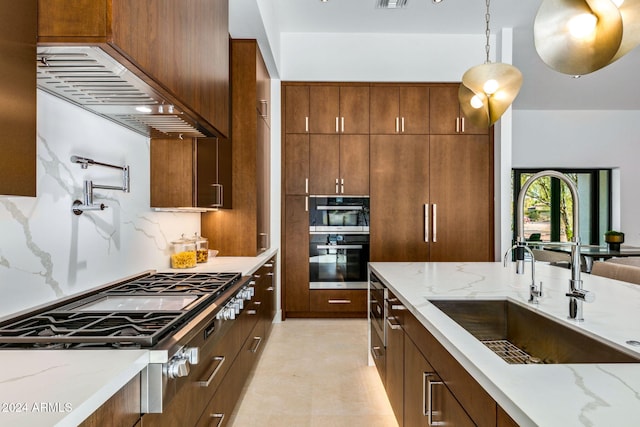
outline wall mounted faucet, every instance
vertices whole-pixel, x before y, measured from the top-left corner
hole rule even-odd
[[[123,182],[122,186],[112,186],[95,184],[90,180],[85,180],[83,187],[83,201],[77,200],[73,202],[72,208],[73,214],[80,215],[87,210],[104,210],[107,206],[103,203],[94,203],[93,196],[93,190],[96,189],[119,190],[125,192],[130,192],[129,166],[120,166],[99,162],[83,157],[74,155],[70,158],[71,162],[80,164],[83,169],[87,169],[89,165],[94,165],[112,168],[122,170],[123,178]]]

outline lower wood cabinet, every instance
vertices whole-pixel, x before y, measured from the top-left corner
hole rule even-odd
[[[350,312],[365,315],[367,307],[367,290],[351,290],[337,289],[335,290],[310,290],[310,310],[313,312],[326,312],[343,313]]]
[[[123,427],[132,427],[137,425],[141,417],[141,391],[140,374],[138,374],[91,415],[80,424],[80,427],[100,427],[104,426]]]

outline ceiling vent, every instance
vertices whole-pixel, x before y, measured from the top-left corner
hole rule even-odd
[[[407,4],[407,0],[376,0],[376,8],[391,9],[404,8]]]
[[[155,137],[202,137],[210,134],[195,121],[141,79],[99,48],[90,46],[56,46],[42,47],[38,46],[37,83],[40,89],[66,100],[146,136]]]

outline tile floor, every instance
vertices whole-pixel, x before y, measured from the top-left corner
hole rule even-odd
[[[228,425],[236,427],[398,427],[375,366],[367,366],[367,324],[365,319],[289,319],[281,323],[276,323],[253,375],[249,380],[235,414]]]

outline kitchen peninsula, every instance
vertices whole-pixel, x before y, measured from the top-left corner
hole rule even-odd
[[[437,299],[511,300],[573,329],[580,331],[640,359],[640,348],[626,343],[631,340],[640,341],[640,286],[583,274],[584,288],[595,293],[595,302],[584,305],[584,322],[567,321],[568,299],[565,295],[568,288],[569,270],[540,264],[536,265],[536,279],[543,282],[544,295],[537,306],[527,304],[531,276],[528,264],[526,275],[515,275],[515,263],[504,268],[501,263],[370,263],[370,271],[378,277],[427,331],[437,340],[491,397],[513,421],[522,426],[637,425],[637,409],[640,402],[640,363],[510,365],[502,360],[429,301]]]

